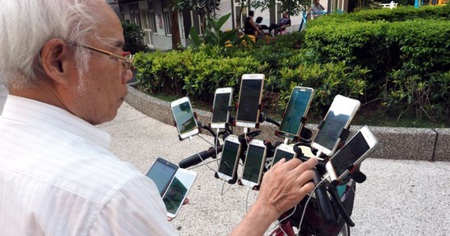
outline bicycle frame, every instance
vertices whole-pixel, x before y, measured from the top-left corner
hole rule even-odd
[[[349,232],[349,227],[354,225],[349,216],[350,216],[352,211],[355,191],[355,182],[349,178],[350,182],[345,184],[346,188],[344,192],[340,194],[337,199],[331,192],[333,186],[327,181],[320,181],[326,183],[326,187],[330,193],[327,198],[334,197],[334,199],[330,200],[333,204],[332,210],[336,216],[336,223],[333,225],[326,225],[322,217],[322,213],[317,210],[317,205],[320,202],[315,199],[313,194],[311,194],[311,202],[307,204],[307,202],[304,198],[298,205],[295,212],[291,214],[286,214],[279,218],[280,222],[278,227],[272,231],[270,235],[277,236],[292,236],[297,235],[293,228],[299,226],[298,231],[298,235],[314,235],[318,236],[327,235],[339,235],[337,234],[347,235]],[[222,146],[217,146],[201,153],[196,154],[181,161],[179,165],[183,168],[198,164],[208,157],[215,157],[216,153],[220,152]],[[242,144],[246,146],[250,139],[258,135],[261,131],[257,130],[251,132],[240,134]],[[279,123],[269,118],[266,118],[262,112],[263,118],[260,118],[260,122],[267,121],[279,126]],[[234,132],[228,127],[221,133],[223,141],[226,136]],[[206,129],[216,137],[215,133],[210,128],[199,123],[199,126]],[[271,146],[272,150],[268,152],[268,157],[273,157],[275,146]],[[321,174],[326,173],[324,162],[316,167],[322,166]],[[309,146],[308,142],[304,142],[307,138],[300,137],[296,140],[302,140],[304,145]],[[245,154],[242,152],[240,156],[241,161],[245,162]],[[308,219],[302,221],[303,213]],[[307,158],[300,154],[299,159]],[[219,141],[216,139],[214,144],[218,145]],[[321,222],[318,226],[312,224],[317,224],[317,222]],[[342,205],[341,196],[345,206]],[[233,185],[236,182],[228,182]],[[271,158],[267,158],[269,161]]]

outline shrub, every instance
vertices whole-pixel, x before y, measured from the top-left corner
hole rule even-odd
[[[125,40],[124,51],[128,51],[134,54],[138,52],[147,52],[149,49],[147,45],[144,42],[143,38],[145,34],[137,24],[129,22],[122,22],[122,26]]]
[[[409,8],[399,9],[400,14],[390,9],[372,10],[368,16],[361,13],[335,16],[325,16],[311,22],[306,32],[297,32],[276,38],[268,44],[259,41],[252,49],[225,48],[221,45],[201,45],[195,49],[188,49],[182,52],[174,52],[147,54],[138,54],[136,60],[140,85],[151,92],[165,92],[185,95],[211,103],[215,88],[229,86],[238,91],[241,75],[247,73],[262,73],[266,76],[264,88],[272,98],[269,105],[284,106],[294,86],[307,86],[316,89],[316,99],[312,108],[316,114],[324,114],[336,93],[360,99],[363,104],[381,100],[386,110],[400,117],[407,113],[412,113],[419,119],[428,119],[434,121],[449,121],[450,63],[450,21],[441,19],[450,11],[448,7],[425,7],[418,10]],[[411,20],[407,13],[415,16],[424,14],[419,11],[428,12],[433,17]]]
[[[420,10],[407,8],[399,11],[421,16],[425,12],[432,12],[431,16],[424,19],[404,20],[409,18],[405,13],[400,17],[400,21],[395,21],[392,17],[389,21],[381,20],[380,16],[387,14],[385,9],[370,11],[374,17],[364,16],[365,18],[373,21],[352,21],[353,18],[360,20],[364,15],[357,13],[341,17],[345,20],[333,21],[329,19],[338,19],[335,16],[322,20],[323,25],[316,24],[308,29],[306,36],[306,48],[308,55],[305,59],[312,63],[331,63],[344,62],[347,68],[366,68],[371,71],[365,77],[368,84],[366,94],[366,99],[370,100],[382,98],[388,110],[399,109],[399,117],[410,110],[414,110],[414,114],[420,119],[438,120],[443,114],[448,108],[447,104],[428,98],[428,89],[433,88],[435,83],[445,83],[441,74],[450,71],[450,42],[448,38],[450,34],[450,21],[441,19],[445,12],[449,13],[450,7],[431,7]],[[412,85],[422,86],[424,90],[413,92]],[[393,10],[391,15],[397,16]]]

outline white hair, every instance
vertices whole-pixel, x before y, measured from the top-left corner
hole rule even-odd
[[[95,12],[95,6],[91,0],[0,0],[0,81],[6,82],[11,87],[32,86],[34,81],[36,81],[36,72],[40,66],[38,60],[41,49],[48,40],[54,38],[60,38],[69,43],[76,42],[83,45],[88,36],[92,36],[97,26],[98,12]],[[80,76],[87,71],[90,57],[88,52],[79,48],[75,48],[75,59],[80,72]]]

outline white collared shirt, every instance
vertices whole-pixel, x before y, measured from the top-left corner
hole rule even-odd
[[[83,120],[60,108],[29,99],[8,95],[0,121],[0,235],[55,235],[173,235],[178,233],[167,220],[165,206],[154,183],[132,166],[120,160],[107,150],[110,140],[108,134]]]

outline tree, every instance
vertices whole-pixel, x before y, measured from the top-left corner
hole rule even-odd
[[[180,50],[181,49],[180,44],[181,46],[181,41],[179,25],[178,17],[179,13],[179,10],[175,8],[172,8],[170,11],[171,20],[172,24],[171,32],[172,36],[172,49],[176,50]]]
[[[191,10],[196,11],[203,17],[210,17],[215,18],[216,14],[216,10],[219,10],[218,5],[219,7],[220,1],[221,0],[173,0],[177,3],[173,6],[179,9],[187,8]]]
[[[277,3],[281,3],[282,7],[282,11],[288,11],[292,15],[296,15],[305,10],[311,4],[311,0],[268,0],[264,1],[258,0],[240,0],[239,5],[243,7],[249,6],[255,9],[259,9],[264,10],[269,9],[276,6]],[[187,7],[191,10],[194,10],[206,15],[206,16],[210,16],[215,17],[215,13],[220,3],[220,0],[173,0],[176,1],[176,7],[180,9]]]
[[[285,12],[285,11],[289,12],[290,15],[297,15],[303,11],[305,11],[311,4],[311,0],[275,0],[263,1],[253,0],[255,1],[247,0],[241,0],[241,3],[246,1],[248,6],[249,4],[252,8],[257,9],[265,10],[268,9],[275,7],[278,2],[282,3],[281,4],[281,12]]]

